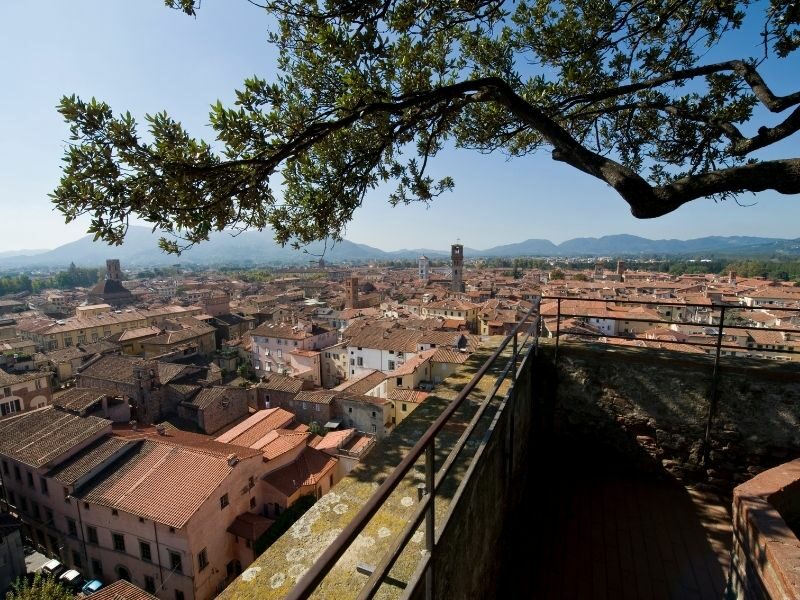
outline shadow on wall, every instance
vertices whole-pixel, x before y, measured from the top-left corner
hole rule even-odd
[[[703,463],[703,448],[711,391],[713,363],[708,357],[648,349],[610,349],[606,346],[587,344],[564,344],[560,348],[558,401],[554,405],[553,426],[568,447],[591,449],[601,447],[612,449],[615,457],[627,457],[624,462],[638,464],[637,470],[647,473],[660,466],[682,481],[707,483],[728,494],[734,486],[766,469],[800,455],[800,366],[725,358],[721,363],[717,410],[712,423],[707,465]]]

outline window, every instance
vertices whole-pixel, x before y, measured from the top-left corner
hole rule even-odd
[[[198,555],[198,566],[200,571],[204,570],[208,565],[207,550],[204,548]]]
[[[72,553],[72,561],[75,567],[80,568],[82,568],[82,562],[80,553],[77,551],[73,550]]]
[[[11,490],[7,490],[7,497],[9,502],[12,506],[16,506],[15,493]]]
[[[351,413],[352,413],[352,407],[348,407],[348,412]]]
[[[139,542],[140,548],[140,555],[142,560],[149,562],[153,561],[152,560],[151,548],[149,543],[142,541]]]
[[[401,406],[403,412],[406,412],[407,410],[407,405],[404,403],[402,403]]]
[[[35,487],[32,473],[29,471],[27,471],[26,474],[28,485],[30,487]]]
[[[103,575],[103,570],[101,561],[97,559],[93,558],[91,560],[92,570],[94,574],[97,579]]]
[[[21,473],[19,467],[16,465],[14,465],[14,474],[15,478],[17,481],[21,481]]]
[[[175,600],[184,600],[184,593],[180,590],[175,589]]]
[[[250,489],[252,489],[254,486],[255,485],[253,476],[250,476],[248,479],[248,484]]]
[[[376,416],[376,412],[374,411],[372,411],[372,417],[375,418]]]
[[[87,526],[87,533],[88,541],[93,544],[98,544],[98,538],[97,529],[92,526]]]
[[[255,497],[251,497],[250,502],[250,507],[251,509],[255,508],[256,504],[256,500]]]
[[[304,400],[302,403],[301,401],[302,407],[303,408],[301,409],[306,410],[307,406],[306,407],[306,403]]]
[[[118,510],[116,509],[112,509],[111,512],[113,516],[118,516]]]
[[[21,508],[23,512],[28,512],[28,506],[27,499],[26,497],[21,495],[20,500]]]
[[[350,360],[350,364],[352,367],[355,363],[354,359],[352,357]]]
[[[389,360],[388,363],[388,370],[390,370],[391,371],[395,369],[395,361],[391,360]]]
[[[114,550],[122,552],[125,552],[125,543],[124,534],[112,533],[113,545]]]
[[[224,494],[224,495],[220,497],[220,508],[223,509],[229,505],[229,501],[228,494]]]
[[[155,594],[156,590],[155,581],[153,577],[145,574],[144,579],[144,588],[148,593]]]
[[[361,356],[357,357],[357,365],[359,366],[363,366],[363,357],[359,357]]]
[[[182,559],[180,554],[173,551],[169,551],[170,567],[171,570],[182,574]]]
[[[40,511],[39,506],[35,501],[32,501],[31,504],[33,517],[38,520],[41,520],[41,515]]]
[[[40,487],[41,491],[43,494],[48,495],[48,488],[47,481],[44,477],[40,477]]]
[[[76,523],[73,519],[69,518],[67,518],[67,524],[69,535],[74,536],[72,537],[77,537],[77,527]]]
[[[396,386],[402,386],[403,383],[402,378],[403,377],[399,377],[397,378],[396,379]]]
[[[3,473],[8,475],[9,473],[9,467],[7,461],[3,460],[2,463],[2,465]]]
[[[376,433],[377,429],[376,430],[376,425],[374,424],[371,425],[372,431],[374,433]]]
[[[316,412],[321,412],[321,408],[320,404],[315,404],[315,408]]]
[[[53,511],[48,508],[44,508],[46,523],[51,524],[54,522],[54,518]]]

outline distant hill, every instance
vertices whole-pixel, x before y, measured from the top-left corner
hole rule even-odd
[[[558,245],[558,252],[564,255],[680,255],[706,252],[715,253],[747,254],[751,253],[758,254],[785,251],[800,255],[800,240],[785,240],[770,238],[738,236],[721,237],[713,236],[687,240],[668,239],[662,240],[653,240],[625,234],[605,236],[598,238],[575,238]]]
[[[225,232],[213,232],[208,242],[199,244],[178,256],[167,254],[161,251],[157,244],[162,234],[154,233],[148,227],[132,226],[128,231],[124,244],[120,246],[110,246],[104,243],[93,242],[93,236],[87,236],[35,256],[0,257],[0,267],[8,268],[23,267],[54,267],[67,266],[71,261],[80,266],[102,266],[107,258],[119,258],[125,266],[161,266],[179,263],[184,265],[263,264],[296,264],[316,262],[322,257],[328,262],[353,262],[374,259],[390,260],[395,257],[382,251],[365,245],[344,241],[325,247],[323,243],[312,244],[303,251],[281,246],[275,243],[271,231],[247,231],[235,236]]]
[[[49,251],[48,249],[27,249],[23,250],[0,251],[0,258],[12,257],[19,256],[34,256],[40,254],[45,253]]]
[[[73,262],[79,266],[102,266],[107,258],[119,258],[125,266],[135,267],[172,265],[178,263],[185,265],[268,265],[316,263],[322,256],[328,264],[365,262],[371,260],[414,260],[423,254],[433,259],[449,258],[449,250],[412,249],[387,252],[367,245],[344,241],[331,245],[313,244],[303,251],[280,246],[274,242],[271,231],[248,231],[236,236],[223,232],[214,233],[208,242],[202,243],[178,256],[165,254],[157,246],[159,232],[153,233],[148,227],[134,226],[129,229],[124,245],[111,246],[93,241],[90,235],[48,251],[14,251],[0,254],[0,268],[64,267]],[[734,256],[780,254],[800,257],[800,239],[793,240],[742,236],[719,237],[715,236],[686,240],[653,240],[631,235],[611,235],[598,238],[576,238],[557,245],[548,240],[536,239],[480,250],[465,248],[466,258],[534,256],[552,257],[587,256],[694,256],[700,254]]]

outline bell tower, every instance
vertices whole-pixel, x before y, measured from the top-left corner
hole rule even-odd
[[[461,292],[464,290],[463,281],[463,245],[459,243],[451,245],[452,280],[452,285],[451,290],[457,292]]]

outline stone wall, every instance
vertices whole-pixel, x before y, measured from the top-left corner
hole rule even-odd
[[[751,480],[735,488],[733,503],[733,535],[732,569],[729,580],[729,596],[738,600],[800,599],[800,542],[790,526],[797,523],[797,509],[800,502],[800,460],[794,460],[760,474]]]
[[[721,361],[716,413],[713,418],[708,449],[703,448],[712,387],[713,361],[708,357],[645,349],[610,349],[605,345],[571,344],[560,347],[558,364],[559,382],[553,409],[554,432],[568,445],[574,445],[584,452],[604,448],[611,467],[629,468],[631,464],[643,470],[663,469],[684,481],[706,483],[728,493],[735,485],[770,467],[800,455],[800,369],[794,364],[779,364],[735,358]],[[552,357],[552,347],[546,351]]]

